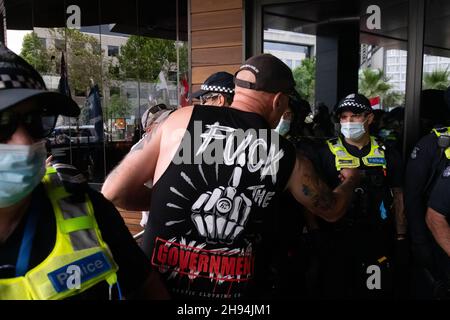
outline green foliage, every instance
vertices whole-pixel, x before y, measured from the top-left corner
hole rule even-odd
[[[107,80],[102,73],[102,53],[99,41],[93,36],[83,33],[76,29],[64,28],[66,29],[54,29],[52,32],[55,38],[66,39],[66,62],[68,69],[69,86],[73,92],[87,92],[90,84],[90,79],[93,79],[95,83],[99,85],[100,91],[102,86],[102,81]],[[60,52],[55,52],[59,64],[60,61]],[[58,51],[55,48],[53,50]]]
[[[39,72],[45,74],[51,72],[51,61],[50,56],[47,50],[35,32],[25,35],[23,39],[22,49],[20,55],[23,58]]]
[[[434,70],[433,72],[429,73],[425,73],[423,79],[423,89],[431,89],[446,90],[450,85],[450,72],[447,67],[447,69],[443,70]]]
[[[168,71],[170,64],[176,64],[177,60],[176,53],[175,42],[168,40],[142,37],[133,35],[128,40],[122,48],[118,57],[119,63],[119,67],[112,67],[110,72],[116,79],[130,79],[148,82],[154,82],[162,70]],[[180,73],[187,71],[187,50],[186,46],[181,46],[180,51]]]
[[[392,107],[396,106],[403,105],[404,101],[404,94],[399,92],[393,91],[389,91],[384,97],[382,102],[385,107]]]
[[[53,46],[47,49],[43,45],[34,31],[24,37],[21,54],[36,70],[42,74],[59,74],[62,50],[65,50],[65,57],[68,70],[69,86],[73,92],[87,92],[91,79],[101,87],[103,81],[107,80],[102,72],[102,53],[99,41],[94,37],[83,33],[76,29],[62,28],[49,29],[51,39],[64,41],[64,48],[57,48]],[[54,56],[55,60],[50,59]]]
[[[129,101],[124,97],[121,97],[121,96],[117,94],[113,94],[110,98],[109,102],[106,107],[105,110],[105,115],[107,119],[121,118],[128,117],[131,110],[131,105]]]
[[[306,58],[301,61],[301,65],[297,67],[293,70],[293,74],[296,85],[296,89],[300,94],[303,99],[308,100],[310,104],[314,104],[315,94],[314,96],[315,90],[315,80],[316,62],[314,57],[312,58]]]
[[[368,98],[373,98],[378,96],[383,99],[387,93],[392,87],[392,85],[388,83],[389,79],[385,77],[383,71],[379,69],[373,70],[375,69],[363,69],[359,77],[359,93],[363,94]]]

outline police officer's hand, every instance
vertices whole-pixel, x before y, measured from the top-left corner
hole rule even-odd
[[[339,176],[340,179],[342,183],[343,182],[347,180],[353,180],[356,184],[359,183],[359,182],[361,178],[361,174],[359,170],[357,169],[352,169],[344,168],[346,169],[341,169]]]

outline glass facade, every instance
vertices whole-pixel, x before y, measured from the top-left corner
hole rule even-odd
[[[142,136],[141,116],[149,106],[160,103],[176,108],[179,104],[179,80],[187,79],[188,53],[186,38],[187,21],[176,10],[176,1],[167,1],[167,10],[173,10],[167,16],[162,29],[174,29],[170,33],[165,30],[154,31],[152,25],[156,21],[147,14],[149,5],[147,1],[135,0],[120,3],[120,14],[109,7],[113,4],[105,0],[47,2],[43,5],[35,0],[25,9],[19,5],[8,4],[8,17],[12,16],[11,23],[7,25],[7,45],[23,57],[41,73],[49,90],[59,90],[71,95],[81,108],[81,115],[77,118],[59,117],[54,133],[49,137],[54,157],[76,166],[94,183],[102,183],[107,175]],[[21,30],[12,29],[18,24]],[[179,30],[185,30],[181,36]]]

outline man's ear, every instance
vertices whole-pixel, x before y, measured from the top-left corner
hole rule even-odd
[[[287,109],[289,101],[289,98],[284,94],[280,92],[278,92],[273,99],[272,107],[275,112],[281,112],[282,115]]]
[[[375,114],[371,113],[367,116],[367,124],[370,125],[373,123],[374,119],[374,115]]]
[[[225,96],[221,94],[220,94],[217,99],[219,107],[220,106],[225,106],[227,102]]]

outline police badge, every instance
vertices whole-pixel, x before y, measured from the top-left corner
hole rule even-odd
[[[414,159],[413,160],[417,158],[417,153],[421,150],[417,147],[413,147],[415,148],[413,149],[410,157],[412,158],[410,159]]]

